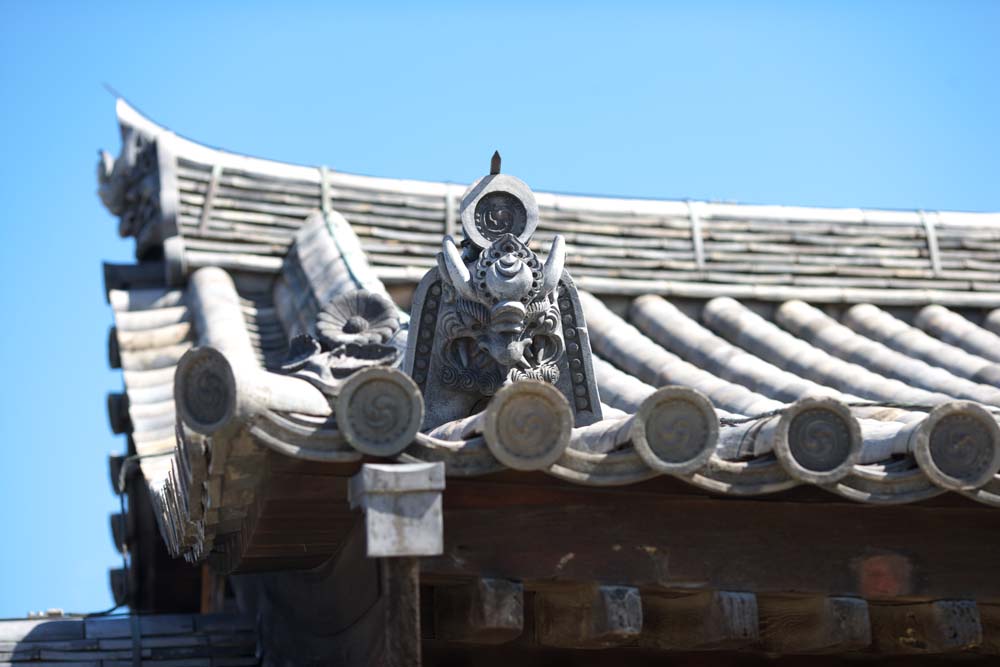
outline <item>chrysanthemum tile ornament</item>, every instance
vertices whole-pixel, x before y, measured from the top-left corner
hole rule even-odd
[[[401,327],[396,306],[387,297],[362,289],[356,289],[339,294],[322,307],[316,318],[315,335],[301,334],[291,341],[287,358],[282,366],[283,371],[308,381],[325,393],[332,396],[339,394],[343,381],[359,370],[374,367],[393,367],[398,363],[399,352],[392,339],[400,333]]]
[[[464,238],[458,245],[449,235],[444,238],[437,265],[424,276],[414,294],[404,370],[412,376],[424,395],[426,407],[424,430],[481,411],[496,392],[504,386],[527,378],[552,384],[564,395],[575,414],[575,425],[585,425],[601,420],[600,402],[591,362],[591,349],[575,284],[564,269],[565,253],[563,237],[556,235],[544,262],[528,245],[539,221],[538,205],[530,188],[520,179],[500,172],[500,155],[493,155],[490,173],[472,184],[461,199],[460,214]]]

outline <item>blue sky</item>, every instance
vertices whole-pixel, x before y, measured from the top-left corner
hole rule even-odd
[[[494,148],[504,155],[504,167],[539,190],[783,204],[1000,211],[1000,4],[983,2],[613,3],[480,3],[474,10],[462,4],[286,3],[63,3],[0,1],[0,193],[3,203],[0,245],[3,380],[0,398],[0,618],[51,607],[83,612],[110,606],[106,570],[116,564],[106,516],[118,507],[107,480],[106,455],[125,446],[106,424],[105,393],[121,388],[120,374],[107,368],[106,338],[111,316],[102,292],[101,260],[127,261],[133,251],[95,195],[97,149],[119,150],[112,98],[101,85],[110,84],[157,121],[186,136],[239,152],[369,174],[466,182],[484,173]]]

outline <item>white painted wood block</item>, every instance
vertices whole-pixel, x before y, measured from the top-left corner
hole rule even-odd
[[[443,462],[402,464],[366,464],[350,481],[350,506],[364,510],[367,542],[367,556],[372,557],[433,556],[443,553],[443,524],[441,504],[441,492],[445,486],[445,470]]]

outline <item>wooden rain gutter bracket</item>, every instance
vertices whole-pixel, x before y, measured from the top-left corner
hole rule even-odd
[[[350,480],[349,495],[351,506],[364,511],[364,528],[367,557],[379,559],[379,585],[385,600],[385,634],[384,655],[386,665],[420,665],[420,639],[419,556],[440,556],[443,552],[442,492],[445,486],[445,468],[443,462],[403,464],[367,464]]]

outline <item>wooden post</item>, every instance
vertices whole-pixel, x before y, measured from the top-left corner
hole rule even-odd
[[[443,548],[441,493],[445,484],[443,463],[423,464],[366,464],[350,481],[350,505],[364,511],[365,548],[368,558],[379,558],[381,601],[384,611],[384,633],[379,655],[370,657],[370,663],[390,667],[417,667],[421,664],[420,635],[419,556],[441,555]]]
[[[374,663],[390,667],[419,667],[421,660],[420,642],[421,632],[420,627],[419,558],[411,556],[379,559],[380,583],[383,598],[384,620],[384,641],[381,661]]]

